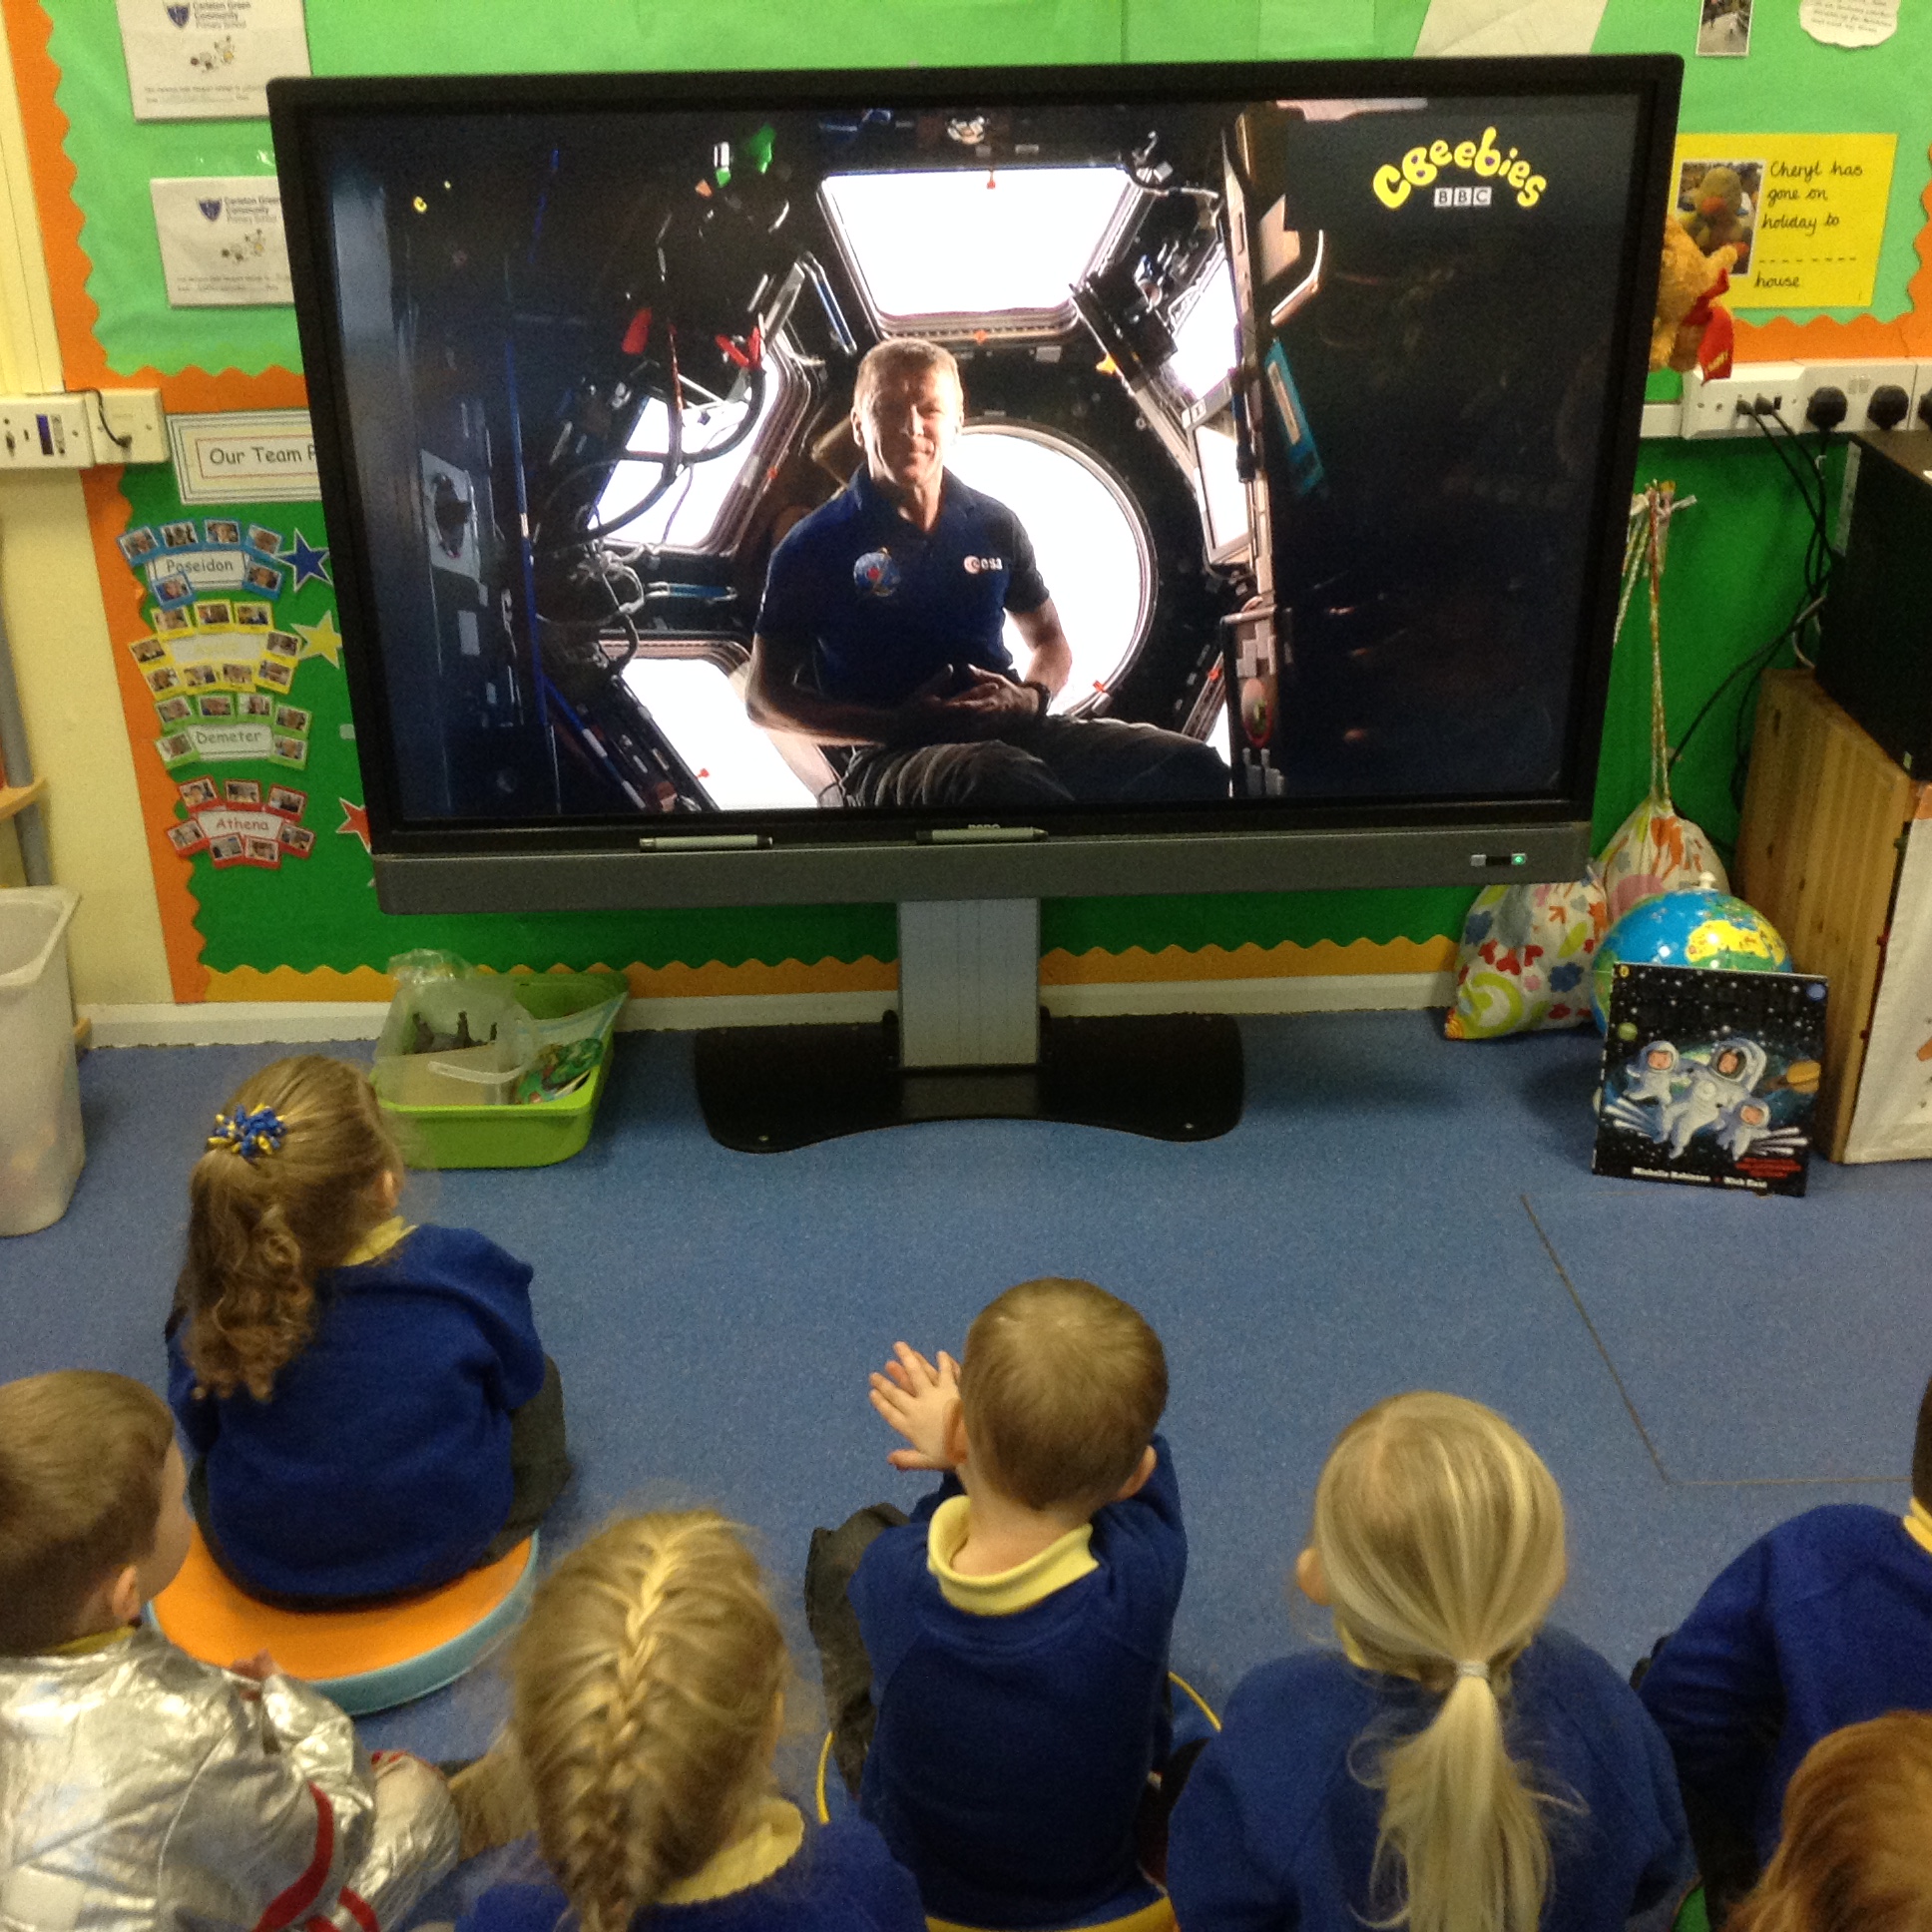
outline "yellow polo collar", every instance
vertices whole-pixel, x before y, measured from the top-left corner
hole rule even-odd
[[[397,1213],[376,1226],[346,1255],[340,1265],[349,1266],[363,1264],[379,1259],[414,1229]]]
[[[665,1889],[659,1902],[672,1905],[701,1903],[749,1889],[772,1876],[796,1855],[803,1840],[804,1820],[796,1806],[774,1796],[764,1801],[750,1829],[730,1841],[695,1872]]]
[[[1091,1552],[1092,1523],[1077,1526],[1027,1561],[1004,1572],[985,1576],[963,1576],[953,1568],[953,1562],[968,1536],[970,1499],[959,1495],[942,1502],[931,1519],[928,1541],[928,1569],[938,1582],[943,1598],[954,1607],[981,1616],[1005,1616],[1025,1610],[1099,1568]]]
[[[1905,1530],[1919,1546],[1932,1554],[1932,1512],[1925,1504],[1914,1498],[1908,1512],[1901,1521]]]
[[[136,1627],[132,1625],[118,1625],[106,1630],[90,1633],[53,1647],[48,1654],[56,1656],[77,1656],[102,1651],[132,1639]]]

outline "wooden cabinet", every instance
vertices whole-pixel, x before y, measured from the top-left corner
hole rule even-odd
[[[1743,812],[1731,878],[1734,891],[1766,916],[1785,939],[1797,970],[1830,976],[1825,1057],[1814,1125],[1816,1147],[1834,1160],[1846,1158],[1882,971],[1905,834],[1915,817],[1927,815],[1929,786],[1919,784],[1803,671],[1773,671],[1762,680]]]

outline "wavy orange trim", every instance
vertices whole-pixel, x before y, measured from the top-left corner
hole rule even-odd
[[[130,741],[172,986],[178,1003],[206,999],[209,974],[201,959],[204,940],[195,923],[200,909],[192,890],[192,865],[165,840],[164,827],[174,820],[178,791],[152,746],[159,730],[152,700],[127,646],[149,632],[142,618],[140,590],[115,541],[128,527],[132,510],[120,487],[119,468],[84,470],[81,479],[126,726]]]
[[[1115,954],[1098,947],[1079,954],[1055,948],[1040,959],[1040,984],[1059,986],[1128,983],[1181,983],[1200,980],[1378,975],[1444,971],[1454,966],[1458,940],[1441,934],[1423,942],[1399,938],[1385,943],[1363,938],[1345,944],[1324,939],[1305,946],[1286,941],[1267,948],[1251,942],[1232,948],[1210,945],[1192,951],[1174,944],[1153,952],[1135,945]]]
[[[790,959],[771,966],[754,961],[728,966],[715,961],[701,966],[631,964],[621,969],[635,998],[702,997],[895,991],[897,984],[897,966],[868,956],[852,963],[829,958],[810,963]],[[265,970],[245,966],[207,972],[207,998],[213,1002],[387,1001],[393,993],[393,980],[370,967],[297,969],[284,966]]]
[[[1932,179],[1919,200],[1928,218],[1914,243],[1921,264],[1908,284],[1910,311],[1901,323],[1908,353],[1915,357],[1932,356]]]
[[[57,100],[61,72],[51,53],[52,19],[38,0],[0,0],[12,55],[66,386],[72,388],[127,386],[159,388],[170,413],[306,406],[306,387],[300,375],[277,367],[252,376],[232,368],[215,372],[193,367],[168,375],[148,366],[131,372],[112,370],[95,330],[100,310],[86,287],[92,264],[82,244],[83,214],[73,192],[78,174],[64,147],[70,125]]]

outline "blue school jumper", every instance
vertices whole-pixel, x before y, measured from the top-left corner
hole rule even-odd
[[[245,1587],[289,1597],[377,1597],[427,1589],[474,1569],[508,1514],[512,1498],[509,1414],[538,1394],[546,1368],[527,1293],[533,1270],[475,1231],[423,1225],[403,1234],[369,1261],[326,1270],[317,1277],[314,1334],[302,1351],[278,1371],[266,1403],[240,1389],[226,1398],[199,1396],[177,1332],[170,1336],[170,1401],[189,1445],[206,1460],[211,1523],[225,1562]]]
[[[1671,1743],[1684,1784],[1754,1836],[1762,1860],[1778,1840],[1783,1789],[1810,1745],[1834,1729],[1900,1708],[1932,1710],[1932,1520],[1918,1504],[1908,1520],[1864,1504],[1821,1506],[1787,1521],[1757,1540],[1723,1571],[1657,1655],[1639,1693]]]
[[[633,1932],[654,1928],[659,1932],[927,1932],[917,1890],[908,1874],[892,1860],[877,1832],[861,1820],[849,1819],[818,1828],[780,1869],[743,1888],[690,1902],[664,1903],[640,1912],[632,1921]],[[554,1885],[499,1885],[485,1892],[459,1924],[458,1932],[575,1932],[577,1922],[562,1891]]]
[[[1000,1929],[1064,1925],[1118,1901],[1125,1911],[1154,1898],[1137,1871],[1133,1825],[1149,1771],[1166,1761],[1172,1732],[1166,1701],[1170,1632],[1184,1582],[1187,1555],[1176,1476],[1167,1443],[1156,1436],[1157,1469],[1134,1499],[1105,1506],[1084,1526],[1005,1579],[962,1579],[935,1574],[963,1538],[968,1503],[952,1478],[921,1503],[911,1524],[884,1532],[869,1546],[848,1589],[872,1667],[877,1725],[862,1777],[860,1809],[916,1878],[928,1913],[947,1920]]]
[[[1171,1820],[1167,1878],[1177,1917],[1188,1932],[1355,1932],[1390,1909],[1368,1892],[1382,1797],[1356,1774],[1372,1765],[1375,1737],[1394,1736],[1427,1722],[1441,1700],[1411,1681],[1370,1672],[1326,1651],[1302,1653],[1262,1666],[1243,1679],[1225,1707],[1224,1726],[1199,1758]],[[1628,1920],[1650,1911],[1666,1926],[1693,1872],[1693,1856],[1668,1748],[1631,1690],[1603,1659],[1567,1633],[1547,1626],[1510,1673],[1508,1739],[1511,1755],[1533,1763],[1542,1786],[1581,1808],[1548,1812],[1554,1879],[1540,1932],[1622,1932]]]

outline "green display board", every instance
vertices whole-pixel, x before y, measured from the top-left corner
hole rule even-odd
[[[308,38],[316,74],[1208,60],[1412,52],[1427,0],[746,0],[696,10],[648,0],[576,0],[568,9],[494,0],[396,6],[393,0],[308,0]],[[377,965],[408,945],[442,943],[490,964],[677,963],[891,958],[895,944],[889,906],[561,917],[392,919],[375,910],[362,842],[320,823],[296,895],[283,875],[197,865],[205,962],[214,969]],[[297,367],[293,314],[285,308],[171,309],[166,301],[148,185],[153,177],[269,174],[265,122],[135,123],[113,0],[52,0],[52,43],[100,341],[113,371]],[[1698,503],[1677,523],[1664,608],[1671,726],[1679,733],[1714,689],[1780,631],[1798,597],[1806,522],[1784,471],[1767,448],[1734,443],[1646,445],[1637,485],[1668,475]],[[1761,7],[1746,61],[1687,60],[1684,123],[1711,131],[1899,132],[1901,142],[1873,312],[1888,319],[1906,310],[1932,130],[1932,13],[1905,8],[1893,43],[1853,53],[1809,41],[1790,8]],[[1043,944],[1075,951],[1423,940],[1458,931],[1468,889],[1390,893],[1249,894],[1051,902],[1043,912]],[[1599,842],[1644,794],[1649,762],[1649,642],[1635,623],[1617,651],[1595,818]],[[1699,727],[1675,775],[1679,806],[1724,844],[1735,834],[1740,708],[1749,705],[1749,680],[1739,680]],[[317,801],[361,799],[339,668],[310,657],[297,667],[298,703],[315,715],[308,787]],[[1608,0],[1598,50],[1692,52],[1695,0]],[[181,514],[169,470],[130,470],[126,486],[136,524]],[[315,544],[327,540],[312,506],[242,506],[235,513],[303,528]],[[314,581],[290,597],[304,623],[331,593]]]

